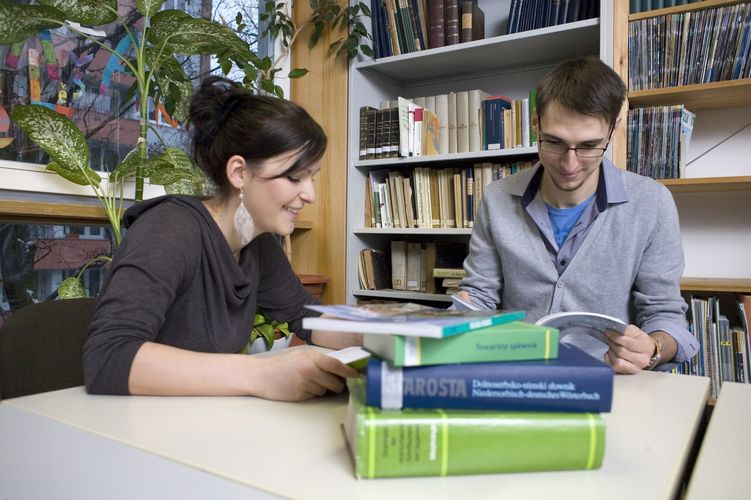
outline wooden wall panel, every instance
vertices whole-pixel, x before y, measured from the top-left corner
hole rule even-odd
[[[291,81],[291,99],[305,108],[322,126],[328,137],[328,148],[322,162],[322,168],[317,177],[316,184],[318,199],[313,205],[306,206],[299,218],[312,221],[313,229],[292,233],[292,263],[296,272],[322,274],[329,277],[330,281],[324,289],[322,301],[326,303],[344,303],[345,297],[347,151],[347,137],[348,65],[345,58],[336,58],[328,54],[328,47],[335,38],[328,36],[322,38],[313,50],[309,50],[307,43],[308,33],[303,33],[293,48],[292,55],[292,67],[303,67],[309,70],[308,75]],[[310,6],[308,1],[299,1],[294,4],[294,20],[299,24],[310,15]]]

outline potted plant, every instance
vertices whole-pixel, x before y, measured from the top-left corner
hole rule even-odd
[[[0,44],[19,43],[43,30],[62,27],[74,32],[116,57],[134,81],[129,94],[138,97],[139,123],[138,137],[133,149],[105,180],[89,166],[89,147],[85,138],[74,122],[53,110],[33,104],[14,105],[10,114],[12,121],[24,131],[28,137],[47,153],[50,159],[47,169],[74,183],[90,187],[100,202],[113,229],[116,247],[122,238],[120,222],[123,211],[124,182],[132,177],[135,181],[135,202],[143,199],[144,178],[149,178],[151,183],[163,185],[168,193],[187,185],[189,191],[202,192],[205,180],[188,155],[179,148],[167,147],[155,156],[149,157],[148,97],[163,103],[168,113],[179,122],[185,118],[193,86],[176,56],[214,56],[226,75],[234,65],[244,73],[244,86],[280,96],[284,93],[274,81],[281,58],[260,57],[227,25],[192,16],[179,10],[161,10],[164,0],[135,0],[135,6],[142,20],[137,26],[118,15],[118,0],[38,0],[39,5],[16,5],[0,1]],[[268,24],[264,33],[281,38],[284,51],[288,51],[303,31],[310,29],[309,46],[315,46],[324,31],[347,27],[346,35],[330,45],[332,53],[354,57],[359,52],[372,55],[371,48],[361,42],[370,37],[359,19],[360,15],[371,16],[368,8],[363,2],[341,7],[337,0],[310,0],[314,12],[301,26],[295,25],[284,4],[267,1],[262,20]],[[122,54],[98,40],[95,30],[80,25],[100,26],[119,22],[133,49],[131,54]],[[67,284],[65,296],[73,297],[83,291],[78,274],[68,280],[78,280],[79,284]],[[296,68],[289,73],[288,78],[299,78],[306,74],[308,70]],[[239,13],[235,20],[239,31],[245,26]]]
[[[242,352],[252,354],[288,347],[294,334],[290,331],[286,322],[281,322],[268,318],[262,311],[258,310],[255,316],[254,324],[249,337],[249,342]]]

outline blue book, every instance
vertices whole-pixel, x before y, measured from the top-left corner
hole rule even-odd
[[[306,305],[305,307],[326,315],[328,317],[303,317],[303,328],[346,332],[406,335],[439,338],[455,335],[487,327],[524,319],[525,311],[505,311],[501,310],[479,311],[461,311],[436,308],[413,303],[383,303],[353,305]]]
[[[490,96],[482,102],[484,125],[483,135],[484,147],[485,150],[498,150],[504,148],[503,109],[510,109],[512,105],[512,100],[504,96]]]
[[[609,365],[592,357],[575,347],[561,343],[557,359],[530,361],[454,364],[398,368],[389,365],[384,361],[371,358],[367,370],[367,405],[387,409],[424,408],[569,412],[610,412],[613,389],[613,370]]]

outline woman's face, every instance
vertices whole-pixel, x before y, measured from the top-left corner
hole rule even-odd
[[[276,178],[296,162],[301,153],[297,151],[289,153],[284,153],[263,161],[246,178],[244,189],[245,194],[244,198],[245,206],[253,217],[255,225],[254,236],[269,232],[281,235],[286,235],[292,233],[299,212],[306,204],[315,202],[316,196],[314,182],[314,177],[320,169],[320,162],[289,175]]]

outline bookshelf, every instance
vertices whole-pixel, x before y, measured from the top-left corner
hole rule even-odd
[[[471,229],[385,229],[364,227],[366,190],[369,172],[378,168],[406,172],[417,167],[435,168],[469,166],[476,162],[500,162],[536,159],[536,147],[416,157],[359,160],[359,110],[361,106],[379,107],[380,102],[398,97],[413,98],[480,88],[492,95],[500,94],[516,100],[526,97],[543,76],[561,60],[575,55],[595,54],[607,61],[612,53],[610,45],[604,42],[611,38],[609,19],[612,14],[612,3],[604,0],[600,2],[601,17],[506,35],[506,28],[511,0],[478,0],[485,14],[485,39],[372,60],[362,57],[351,62],[349,74],[348,139],[346,296],[348,304],[362,298],[421,301],[440,303],[450,302],[450,295],[386,290],[361,290],[358,278],[358,262],[360,251],[368,247],[390,252],[390,241],[399,239],[410,242],[451,241],[469,242]]]
[[[680,104],[696,114],[693,133],[687,152],[686,178],[661,180],[674,196],[679,213],[686,263],[685,275],[680,284],[683,297],[693,305],[695,299],[707,299],[709,313],[696,319],[697,311],[688,310],[691,323],[711,323],[711,329],[694,325],[703,344],[698,361],[701,371],[712,379],[712,397],[721,389],[722,380],[732,380],[736,375],[728,356],[737,356],[734,338],[720,324],[729,319],[729,328],[741,326],[742,321],[737,308],[737,294],[751,294],[751,260],[748,246],[751,242],[751,224],[747,216],[751,203],[751,163],[748,158],[746,146],[750,132],[747,119],[751,106],[751,78],[630,91],[628,104],[630,108]],[[692,20],[703,10],[749,3],[749,0],[709,0],[629,15],[629,0],[616,0],[614,19],[614,66],[627,83],[629,74],[629,23],[674,14],[692,13]],[[621,166],[626,166],[626,131],[624,127],[614,140],[615,162]]]

